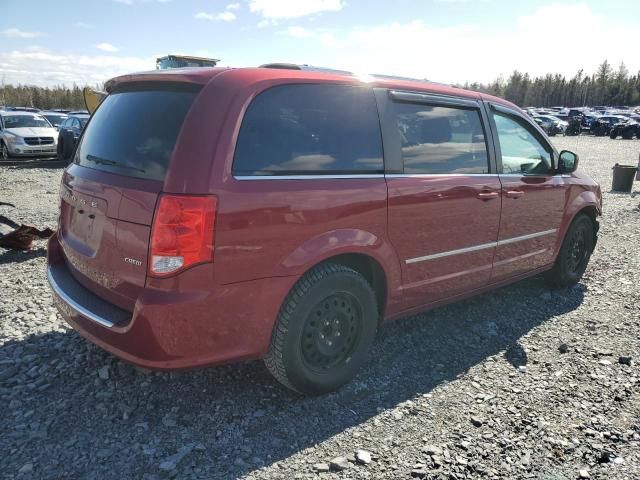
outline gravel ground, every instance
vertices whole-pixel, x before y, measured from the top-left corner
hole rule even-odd
[[[278,387],[260,362],[180,373],[150,373],[133,368],[87,343],[64,323],[53,308],[45,276],[44,241],[28,254],[0,250],[0,403],[0,479],[160,479],[165,478],[328,479],[481,478],[563,480],[579,478],[640,479],[640,213],[638,196],[609,193],[612,164],[637,162],[640,142],[588,137],[554,139],[559,148],[571,148],[581,155],[581,167],[603,185],[605,209],[598,246],[582,283],[569,291],[549,292],[537,277],[463,302],[388,324],[381,329],[367,368],[341,392],[317,398],[300,398]],[[0,167],[0,199],[15,203],[20,209],[11,213],[20,222],[54,226],[60,169]]]

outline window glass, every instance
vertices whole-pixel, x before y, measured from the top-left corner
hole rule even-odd
[[[397,126],[400,132],[404,173],[419,174],[479,174],[488,173],[488,156],[484,133],[479,112],[473,109],[405,103],[395,103],[395,109]]]
[[[286,85],[269,89],[257,96],[247,110],[240,130],[236,147],[233,169],[234,175],[266,175],[383,173],[382,143],[376,104],[372,89],[339,85]]]
[[[51,124],[43,117],[38,115],[20,114],[15,115],[11,115],[5,116],[3,118],[5,128],[9,129],[12,128],[26,128],[30,127],[37,128],[41,127],[44,128],[50,128]]]
[[[115,92],[107,96],[95,113],[83,136],[76,153],[75,161],[84,166],[117,174],[155,180],[163,180],[179,133],[186,115],[196,95],[196,91],[184,90],[180,86],[163,88]]]
[[[496,124],[502,159],[502,172],[506,174],[545,174],[552,170],[551,154],[541,142],[523,125],[510,116],[496,112],[492,113]]]

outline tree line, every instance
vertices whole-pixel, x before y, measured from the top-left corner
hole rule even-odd
[[[616,70],[605,60],[592,75],[586,75],[582,69],[569,79],[560,74],[549,74],[533,78],[529,74],[515,71],[505,80],[502,76],[489,84],[475,83],[466,83],[460,86],[469,89],[487,93],[504,98],[520,106],[534,106],[538,107],[565,106],[627,105],[632,106],[640,105],[640,71],[632,76],[623,62]],[[71,86],[42,87],[23,85],[16,86],[0,84],[0,105],[31,107],[43,109],[61,108],[80,109],[85,108],[81,87],[75,85]],[[101,91],[101,85],[94,87]]]
[[[65,108],[74,110],[85,109],[85,105],[81,87],[74,84],[72,87],[63,86],[47,87],[43,87],[24,85],[20,85],[16,86],[12,85],[0,84],[0,106],[9,106],[32,107],[42,109],[46,109]]]
[[[564,106],[570,107],[589,106],[636,106],[640,105],[640,71],[632,76],[623,62],[617,69],[614,69],[606,59],[592,75],[586,75],[583,70],[578,71],[572,78],[568,79],[560,74],[549,74],[533,78],[528,74],[515,71],[505,80],[502,76],[490,84],[472,83],[466,83],[462,87],[491,94],[503,98],[523,107],[530,106],[541,107]]]

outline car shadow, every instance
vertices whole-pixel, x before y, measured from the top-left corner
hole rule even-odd
[[[37,258],[46,257],[47,251],[45,247],[35,248],[23,251],[21,250],[5,249],[0,246],[0,265],[19,263]]]
[[[45,168],[64,168],[67,166],[68,162],[59,159],[55,158],[18,159],[12,158],[5,161],[0,161],[0,167],[8,167],[14,169],[22,169]]]
[[[465,301],[381,326],[366,368],[353,381],[338,392],[310,399],[290,393],[275,383],[260,361],[180,373],[141,373],[83,340],[73,330],[57,331],[10,342],[0,347],[0,360],[36,354],[38,364],[23,361],[17,373],[0,384],[0,392],[11,390],[22,411],[35,411],[18,431],[8,424],[10,413],[0,423],[5,434],[3,451],[13,451],[18,467],[30,460],[36,465],[48,464],[42,478],[141,478],[145,473],[183,477],[234,478],[295,455],[408,400],[421,396],[455,379],[489,357],[510,363],[515,368],[526,365],[528,360],[519,340],[534,328],[555,317],[574,310],[582,303],[586,288],[581,283],[568,291],[548,292],[540,278],[533,278]],[[163,472],[159,465],[184,446],[190,451],[178,465],[179,474]],[[98,371],[108,364],[109,380],[99,380]],[[35,365],[43,365],[36,377],[29,376]]]

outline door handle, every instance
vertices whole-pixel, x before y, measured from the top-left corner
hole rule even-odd
[[[524,192],[519,190],[507,190],[506,192],[506,196],[509,198],[519,198],[523,196],[524,194]]]
[[[493,199],[498,198],[499,195],[498,192],[492,191],[482,191],[477,194],[477,198],[484,200],[489,200]]]

